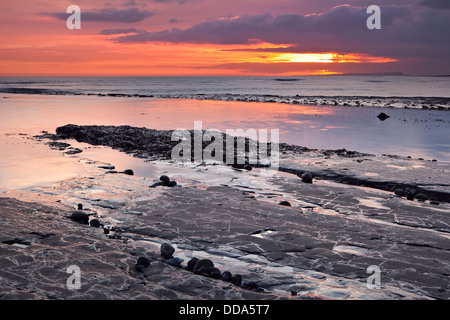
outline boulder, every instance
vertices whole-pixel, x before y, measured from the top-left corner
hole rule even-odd
[[[123,173],[127,175],[134,175],[134,174],[133,170],[129,169],[126,169]]]
[[[144,257],[139,257],[137,260],[137,265],[143,265],[141,266],[146,267],[150,265],[150,260],[148,258]]]
[[[418,193],[415,197],[418,201],[424,201],[428,200],[428,196],[422,193]]]
[[[170,178],[166,175],[162,175],[160,178],[160,179],[164,184],[164,186],[169,186],[170,180]]]
[[[177,186],[177,182],[173,180],[169,182],[168,187],[173,187]]]
[[[176,257],[171,259],[170,259],[166,261],[166,263],[175,267],[181,267],[181,264],[184,260],[180,258]]]
[[[167,259],[171,259],[174,252],[175,252],[175,248],[171,245],[168,243],[164,243],[161,245],[160,252],[161,250],[161,255]]]
[[[398,188],[394,190],[394,194],[400,197],[402,197],[406,196],[406,192],[402,189]]]
[[[312,183],[313,179],[313,177],[311,173],[309,172],[304,172],[300,177],[302,181],[302,182],[307,183]]]
[[[199,260],[199,259],[194,257],[193,259],[192,257],[192,259],[188,261],[187,266],[187,268],[186,269],[190,271],[192,271],[193,270],[195,265]]]
[[[388,115],[384,113],[380,113],[377,117],[379,120],[384,121],[389,118],[391,117],[389,116]]]
[[[69,218],[74,221],[84,224],[88,225],[89,223],[89,217],[86,213],[79,211],[74,211]]]
[[[150,185],[150,188],[154,188],[158,186],[164,186],[164,182],[163,181],[160,181],[156,182],[154,184]]]
[[[242,283],[242,276],[239,274],[237,275],[232,276],[231,281],[234,284],[240,286]]]
[[[224,271],[221,276],[222,280],[228,282],[230,282],[232,278],[232,276],[231,272],[227,271]]]
[[[200,259],[202,260],[198,260],[193,268],[193,272],[196,273],[201,273],[205,270],[210,267],[214,267],[214,263],[209,259]]]
[[[203,273],[204,274],[212,278],[217,279],[221,279],[221,273],[219,269],[215,267],[206,267],[208,268],[204,268]]]
[[[90,226],[97,228],[101,227],[100,226],[100,221],[97,219],[93,219],[89,221]]]

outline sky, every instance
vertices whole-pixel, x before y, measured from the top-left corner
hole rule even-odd
[[[276,75],[280,76],[402,72],[413,75],[437,75],[450,74],[450,0],[256,0],[58,0],[19,0],[0,2],[0,76],[231,76]],[[70,5],[78,5],[81,11],[81,29],[68,29],[66,22],[72,13],[65,13]],[[366,10],[372,4],[380,7],[380,29],[368,29],[366,22],[372,16]]]

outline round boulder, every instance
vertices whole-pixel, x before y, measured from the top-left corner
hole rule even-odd
[[[144,257],[139,257],[137,260],[137,265],[142,265],[144,268],[150,265],[150,260],[148,258]]]
[[[79,211],[75,211],[77,212],[73,212],[69,218],[74,221],[84,224],[89,224],[89,217],[86,213]]]
[[[170,178],[166,175],[162,175],[160,178],[160,179],[164,184],[164,186],[168,186],[170,182]]]
[[[91,227],[99,228],[100,226],[100,221],[97,219],[91,219],[89,223]]]
[[[313,179],[313,175],[309,172],[304,172],[300,177],[302,181],[302,182],[307,183],[312,183]]]
[[[126,169],[123,173],[127,175],[134,175],[134,174],[133,170],[129,169]]]
[[[204,274],[212,278],[217,279],[221,279],[221,273],[219,269],[215,267],[208,267],[203,270],[203,272]]]
[[[400,197],[402,197],[406,196],[406,192],[402,189],[398,188],[394,190],[394,194]]]
[[[177,186],[177,182],[173,180],[169,182],[168,187],[173,187]]]
[[[194,257],[193,259],[192,257],[192,259],[188,261],[187,266],[187,268],[186,269],[190,271],[192,271],[193,270],[195,265],[199,260],[199,259]]]
[[[424,201],[428,200],[428,196],[426,196],[426,195],[422,193],[418,193],[415,197],[418,201]]]
[[[168,243],[164,243],[161,245],[160,252],[161,250],[161,255],[167,259],[171,259],[174,252],[175,252],[175,248],[171,245]]]
[[[242,283],[242,276],[239,274],[237,275],[232,276],[231,281],[234,284],[240,286]]]
[[[231,272],[227,271],[224,271],[221,276],[222,280],[228,282],[230,282],[232,278],[232,276]]]
[[[209,259],[202,259],[197,261],[193,269],[194,274],[195,273],[200,273],[204,271],[202,270],[205,270],[210,267],[214,267],[214,263]]]

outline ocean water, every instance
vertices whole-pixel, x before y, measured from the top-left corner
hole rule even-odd
[[[0,92],[20,92],[37,89],[34,93],[83,94],[116,94],[170,96],[190,94],[206,94],[253,95],[257,96],[268,95],[291,96],[346,96],[379,97],[450,97],[450,77],[381,76],[369,75],[371,76],[314,76],[280,77],[273,76],[259,77],[52,77],[0,78]]]
[[[279,130],[281,142],[319,149],[338,149],[342,148],[379,155],[386,154],[406,156],[428,160],[450,161],[450,110],[347,106],[232,101],[202,100],[203,94],[260,96],[273,95],[291,97],[297,95],[311,96],[416,97],[450,97],[450,77],[362,76],[331,76],[326,77],[157,77],[19,78],[0,78],[0,180],[0,188],[24,188],[45,182],[60,181],[83,173],[83,165],[61,156],[60,152],[29,139],[43,130],[54,132],[57,127],[71,123],[81,125],[129,125],[162,130],[193,129],[194,121],[202,121],[204,129],[218,129],[224,132],[229,129]],[[118,159],[119,155],[110,156],[110,151],[87,149],[83,154],[93,160],[102,161]],[[126,157],[120,160],[121,169],[142,167],[143,174],[147,174],[146,167]],[[389,114],[390,118],[381,122],[376,116],[382,112]],[[180,95],[192,95],[199,99],[170,99]],[[137,98],[131,95],[142,95],[147,97]]]

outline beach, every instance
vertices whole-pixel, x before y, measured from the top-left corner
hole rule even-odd
[[[43,0],[2,3],[0,45],[0,299],[20,313],[13,300],[53,300],[57,301],[92,300],[77,310],[82,315],[116,316],[119,310],[132,317],[137,305],[144,307],[137,317],[156,315],[172,319],[188,317],[215,319],[242,316],[273,319],[309,314],[304,307],[311,306],[311,315],[361,315],[359,308],[323,308],[310,300],[413,300],[450,300],[450,0],[361,1],[254,1],[184,0],[67,2]],[[55,313],[56,307],[43,312]]]
[[[355,300],[446,299],[450,298],[448,252],[450,246],[448,213],[450,208],[449,164],[445,145],[436,144],[435,149],[408,148],[404,155],[396,155],[388,144],[386,153],[380,152],[381,148],[358,150],[334,144],[326,148],[290,143],[280,134],[280,160],[277,169],[255,164],[249,167],[194,162],[176,163],[168,156],[177,142],[170,141],[171,131],[181,128],[192,130],[193,120],[203,120],[204,128],[278,128],[277,123],[265,122],[273,112],[285,113],[280,123],[297,112],[297,116],[343,115],[332,110],[343,106],[299,106],[295,110],[288,104],[118,97],[27,96],[11,95],[8,99],[11,121],[2,130],[4,154],[22,153],[20,163],[3,158],[3,180],[0,186],[1,216],[1,299],[92,299],[233,300],[326,299]],[[243,276],[239,284],[216,278],[212,273],[187,270],[191,258],[209,259],[219,271]],[[445,125],[449,115],[442,109],[429,119],[428,110],[399,109],[406,117],[422,111],[415,119],[427,119],[435,134],[449,131]],[[402,122],[390,109],[382,109],[391,117],[385,121],[378,120],[379,108],[359,108],[360,112],[353,120],[362,118],[381,126],[391,120]],[[69,289],[67,267],[77,265],[81,271],[80,289]],[[82,212],[102,225],[98,228],[69,219],[73,212]],[[174,248],[173,259],[161,256],[161,247],[165,242]],[[177,182],[176,186],[164,186],[159,178],[164,175]],[[312,181],[300,178],[305,171],[311,174]],[[20,105],[26,117],[17,118]],[[323,139],[314,135],[312,130],[310,142]],[[140,257],[149,262],[147,266],[140,265]],[[329,127],[329,131],[339,136],[339,130]],[[323,118],[315,124],[329,125]],[[268,104],[279,108],[263,110]],[[424,122],[412,120],[412,127]],[[379,283],[374,277],[378,269]]]
[[[84,307],[61,309],[75,314],[121,317],[117,310],[131,318],[140,306],[138,317],[193,318],[224,318],[242,316],[272,319],[321,314],[362,316],[360,310],[350,306],[325,308],[314,301],[345,301],[450,300],[450,0],[354,1],[230,1],[208,0],[102,1],[73,3],[28,0],[17,2],[2,1],[0,45],[0,300],[20,313],[15,302],[23,300],[55,300],[59,307],[66,301],[83,300]],[[60,309],[46,307],[45,314],[58,313]]]

